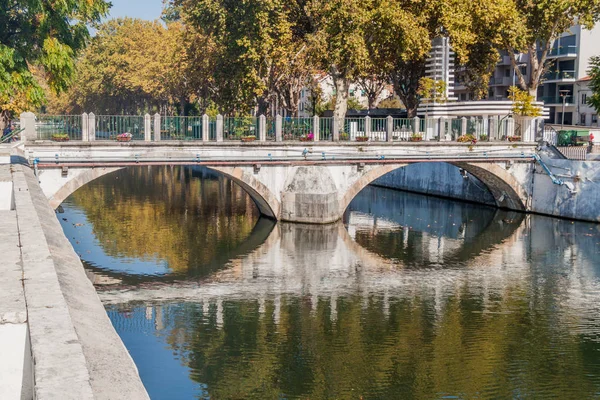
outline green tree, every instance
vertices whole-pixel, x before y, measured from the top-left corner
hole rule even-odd
[[[39,81],[34,75],[35,68],[42,74],[51,90],[58,93],[68,89],[74,69],[74,60],[78,51],[84,48],[89,37],[87,25],[97,23],[108,11],[110,3],[102,0],[38,1],[30,0],[0,0],[0,66],[0,124],[4,125],[13,114],[39,107],[44,101],[44,92]]]
[[[513,105],[512,112],[516,115],[521,116],[525,116],[536,117],[541,115],[541,109],[534,104],[535,100],[535,97],[526,91],[514,86],[509,89],[510,94],[509,99],[513,101]]]
[[[509,2],[504,2],[506,7],[502,11],[505,17],[497,27],[499,33],[496,40],[500,47],[507,50],[521,89],[528,91],[531,96],[537,97],[537,90],[544,77],[550,65],[548,58],[556,38],[576,23],[590,30],[600,17],[600,2],[596,0],[513,0]],[[527,80],[518,66],[517,53],[528,53],[531,69]]]
[[[600,113],[600,56],[593,56],[590,60],[590,68],[588,72],[591,79],[589,86],[592,91],[592,95],[587,99],[587,103],[591,106],[594,107],[597,112]]]
[[[282,0],[250,0],[242,2],[234,2],[222,0],[176,0],[175,4],[181,8],[181,14],[186,24],[211,37],[218,50],[215,54],[214,70],[215,90],[215,101],[228,112],[246,112],[257,106],[259,114],[266,114],[277,90],[283,92],[290,87],[290,81],[298,78],[298,62],[306,49],[303,42],[305,31],[297,25],[294,10],[294,2],[289,3]],[[286,81],[281,77],[287,75],[290,79]]]
[[[161,23],[128,18],[111,20],[100,26],[96,35],[77,63],[75,83],[70,91],[64,97],[51,102],[49,109],[56,112],[75,112],[92,111],[96,113],[119,114],[134,114],[146,112],[159,112],[163,114],[186,114],[190,103],[198,97],[203,84],[195,78],[206,75],[206,68],[201,65],[204,61],[190,55],[189,49],[202,50],[203,55],[210,54],[210,44],[202,41],[202,38],[187,31],[181,23],[173,22],[164,27]],[[194,38],[193,46],[183,45],[190,37]]]
[[[315,29],[310,39],[315,49],[315,61],[317,66],[331,75],[336,92],[334,111],[334,117],[340,120],[344,120],[348,107],[350,83],[361,75],[366,69],[370,62],[367,46],[366,36],[370,26],[373,8],[370,0],[334,0],[325,2],[313,0],[307,6],[307,14],[312,18]]]

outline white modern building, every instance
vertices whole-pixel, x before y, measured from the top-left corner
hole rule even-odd
[[[579,124],[588,126],[597,123],[597,114],[581,100],[587,90],[584,78],[587,76],[590,56],[600,55],[600,25],[588,30],[576,24],[556,40],[548,57],[552,63],[549,70],[544,77],[543,83],[538,89],[538,101],[542,101],[549,110],[547,123],[562,123],[563,96],[565,105],[564,120],[565,125]],[[510,86],[518,85],[518,79],[507,52],[500,52],[498,63],[489,84],[488,99],[493,100],[507,100]],[[471,100],[459,70],[455,87],[455,93],[461,101]],[[529,54],[517,54],[518,67],[528,80],[531,72]]]

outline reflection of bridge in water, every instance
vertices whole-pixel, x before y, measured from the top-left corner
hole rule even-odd
[[[466,251],[458,247],[439,247],[435,255],[456,260],[457,254],[464,255],[466,261],[457,267],[441,270],[443,265],[411,268],[401,261],[393,262],[364,248],[352,240],[342,225],[321,227],[279,223],[266,241],[251,254],[231,262],[230,267],[216,274],[208,281],[198,284],[185,283],[137,288],[99,288],[99,294],[104,303],[126,310],[143,304],[147,306],[144,324],[153,323],[156,329],[163,329],[162,305],[183,302],[201,303],[204,313],[215,312],[218,325],[223,323],[224,302],[237,300],[256,301],[261,314],[271,309],[274,322],[279,322],[283,297],[290,296],[301,296],[314,312],[319,302],[324,300],[328,303],[331,319],[336,320],[338,299],[350,295],[362,296],[365,309],[375,295],[386,316],[392,303],[400,299],[430,299],[439,316],[449,298],[459,298],[466,293],[483,298],[483,312],[497,313],[498,300],[513,296],[515,288],[518,292],[531,285],[553,285],[553,292],[561,294],[562,306],[570,309],[563,315],[577,316],[581,321],[579,328],[582,334],[586,333],[586,326],[595,327],[600,321],[600,267],[593,262],[599,254],[585,254],[591,242],[600,240],[600,232],[585,224],[570,226],[570,222],[537,217],[524,221],[508,221],[505,215],[496,215],[491,225],[505,225],[502,234],[491,234],[489,228],[477,234],[473,251],[466,259]],[[550,282],[538,275],[538,270],[545,268],[545,262],[556,255],[547,254],[549,246],[572,258],[568,269],[560,280]],[[421,235],[420,247],[430,249],[440,238],[429,235]],[[556,232],[571,232],[560,236]],[[576,235],[583,240],[574,241]],[[537,299],[541,303],[549,300]]]
[[[480,222],[472,222],[458,212],[449,223],[463,226],[463,232],[474,232],[453,237],[436,236],[432,233],[407,228],[395,233],[412,239],[410,245],[425,249],[417,263],[423,267],[416,269],[411,267],[412,262],[387,256],[384,252],[374,252],[357,243],[342,224],[319,226],[280,223],[276,225],[268,238],[250,254],[231,260],[229,267],[215,273],[207,280],[200,283],[185,282],[145,285],[141,287],[116,285],[97,288],[102,299],[107,304],[134,303],[159,303],[185,301],[202,302],[205,308],[215,303],[218,314],[222,313],[222,302],[235,299],[255,299],[263,311],[265,302],[274,301],[276,314],[283,295],[298,295],[308,298],[313,309],[321,297],[331,298],[332,315],[335,315],[335,299],[344,295],[360,293],[365,299],[374,294],[387,296],[411,296],[423,290],[441,295],[445,290],[453,290],[458,282],[475,278],[493,282],[496,274],[503,275],[500,265],[506,262],[515,262],[523,258],[523,249],[514,237],[522,222],[520,218],[510,219],[508,215],[521,215],[491,211],[486,229],[470,228]],[[465,260],[474,259],[464,269],[439,271],[445,260]],[[351,224],[356,218],[356,213],[350,212],[349,218],[353,232],[363,232],[364,226]],[[485,270],[480,268],[469,270],[471,265],[486,265]],[[485,234],[492,223],[494,233]],[[395,222],[385,220],[390,227]]]

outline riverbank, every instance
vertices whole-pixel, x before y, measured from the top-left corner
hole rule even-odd
[[[2,211],[3,225],[2,255],[9,263],[3,263],[1,284],[3,289],[1,321],[5,320],[7,315],[13,315],[13,335],[7,345],[18,345],[12,352],[19,355],[2,359],[3,368],[11,366],[10,386],[0,385],[11,393],[0,392],[1,398],[44,399],[149,399],[136,367],[112,325],[91,283],[86,276],[80,260],[65,236],[56,217],[31,170],[21,165],[2,165],[3,175],[11,176],[12,209]],[[5,309],[6,305],[12,305],[10,311]],[[0,328],[5,330],[7,324],[3,323]]]

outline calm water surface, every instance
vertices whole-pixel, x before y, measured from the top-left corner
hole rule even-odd
[[[538,398],[577,399],[600,398],[600,226],[513,213],[369,186],[351,203],[342,223],[325,227],[275,223],[260,218],[257,209],[243,190],[230,181],[204,169],[155,167],[126,169],[99,179],[80,189],[64,203],[58,217],[97,288],[114,325],[131,354],[152,399],[505,399]]]

